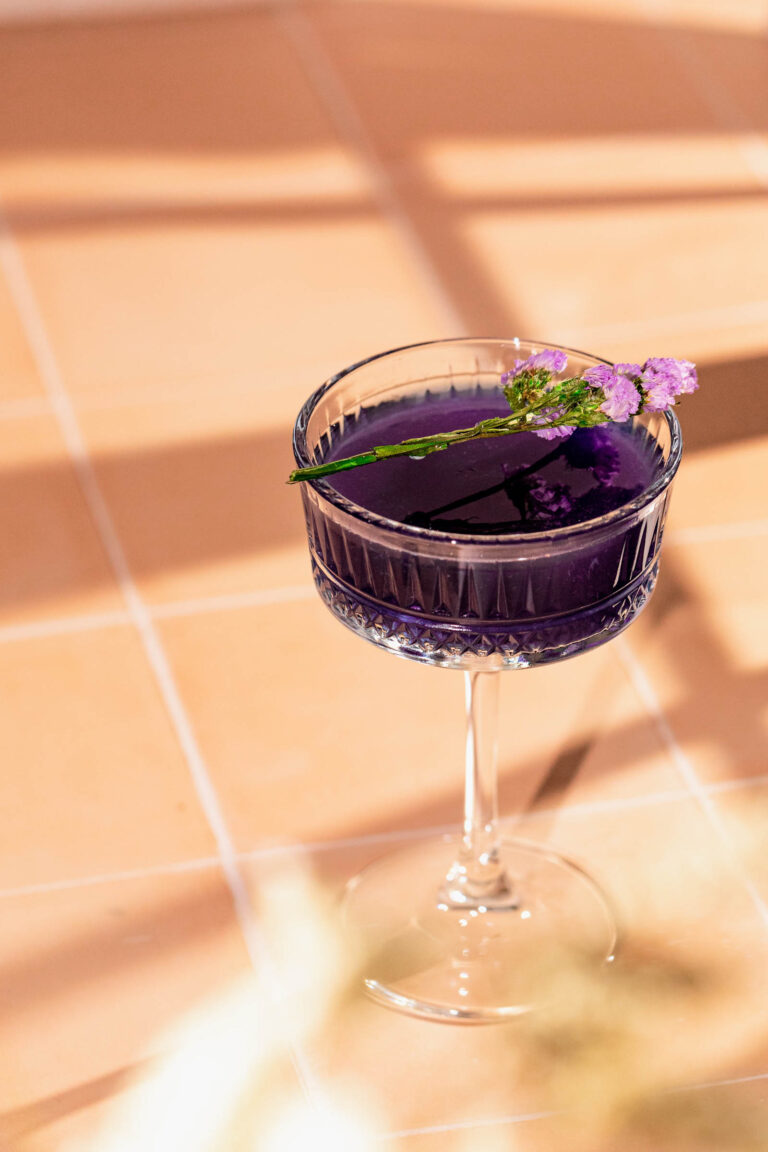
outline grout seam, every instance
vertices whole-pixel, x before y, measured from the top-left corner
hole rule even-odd
[[[374,198],[381,212],[394,228],[441,316],[449,335],[457,337],[470,335],[448,288],[432,261],[398,196],[394,183],[371,140],[369,134],[352,98],[306,14],[298,9],[295,4],[282,0],[275,9],[275,17],[291,43],[312,87],[340,136],[360,158],[368,172]]]
[[[313,599],[316,593],[313,585],[308,584],[206,597],[152,606],[145,605],[145,609],[151,619],[160,620],[199,615]],[[70,633],[77,633],[113,627],[133,625],[133,619],[129,611],[114,611],[108,613],[74,616],[35,621],[0,627],[0,644]]]
[[[768,322],[768,299],[728,305],[685,313],[667,314],[654,318],[564,329],[564,336],[577,345],[597,341],[639,337],[646,333],[665,331],[675,332],[686,326],[704,330],[714,326],[733,329],[752,324],[760,325]],[[197,390],[214,380],[212,375],[201,380],[195,377],[190,387],[186,377],[175,389],[155,390],[143,394],[132,391],[119,391],[108,397],[93,393],[85,393],[75,398],[77,408],[81,411],[110,411],[153,404],[187,404],[199,394]],[[46,397],[30,397],[13,400],[0,400],[0,420],[12,420],[51,415],[51,405]],[[224,393],[228,398],[249,394],[253,391],[247,381],[242,386],[235,384],[224,389]],[[452,323],[452,327],[460,336],[465,327]]]
[[[675,529],[665,534],[664,543],[674,546],[688,544],[705,543],[739,539],[748,539],[768,535],[768,518],[721,525],[714,525]]]
[[[68,879],[22,885],[12,888],[0,889],[0,899],[7,899],[74,890],[108,884],[195,872],[200,872],[220,868],[221,862],[218,857],[208,857],[168,863]]]
[[[617,653],[629,677],[652,720],[663,743],[674,762],[680,775],[693,799],[697,802],[707,819],[730,863],[734,866],[761,921],[768,929],[768,908],[755,885],[735,858],[731,842],[709,790],[702,784],[690,760],[683,751],[672,730],[654,688],[641,663],[632,651],[625,637],[618,637],[615,642]]]
[[[707,330],[713,327],[725,327],[736,328],[748,325],[760,325],[768,322],[768,300],[758,300],[683,313],[660,315],[652,319],[631,320],[564,330],[564,339],[586,343],[637,338],[646,333],[668,332],[677,333],[683,326],[696,330]]]
[[[237,853],[236,860],[242,864],[283,855],[305,856],[314,853],[332,852],[351,848],[402,843],[438,835],[459,834],[459,821],[452,825],[431,826],[325,840],[266,845]],[[0,889],[0,899],[23,896],[132,880],[187,871],[203,870],[221,865],[218,856],[100,874],[66,880],[45,882]],[[686,788],[656,793],[559,807],[542,808],[533,813],[500,819],[501,830],[513,831],[520,823],[548,820],[555,816],[562,819],[577,819],[594,814],[629,811],[633,809],[690,800],[690,793]],[[767,777],[727,783],[735,788],[741,783],[747,787],[754,782],[768,782]],[[710,791],[722,791],[724,784],[709,785]]]
[[[443,1124],[404,1129],[382,1134],[375,1138],[379,1142],[395,1140],[415,1136],[434,1134],[441,1134],[456,1131],[460,1131],[518,1124],[551,1118],[559,1113],[550,1110],[512,1115],[508,1115],[475,1119]]]
[[[220,861],[251,963],[257,971],[261,969],[273,976],[272,994],[276,992],[271,960],[256,922],[246,886],[238,867],[236,854],[217,794],[187,715],[170,664],[150,615],[136,588],[116,530],[96,478],[71,400],[68,395],[21,257],[7,222],[0,212],[0,266],[4,272],[43,385],[58,423],[85,499],[118,583],[132,623],[136,627],[157,686],[189,771],[197,795],[217,847]],[[313,1105],[315,1096],[305,1058],[293,1048],[293,1064],[306,1098]]]
[[[437,1125],[398,1130],[376,1136],[377,1142],[384,1142],[416,1136],[447,1133],[452,1132],[506,1126],[549,1119],[562,1113],[550,1110],[537,1112],[491,1117],[486,1117]],[[727,1078],[686,1085],[672,1090],[674,1094],[701,1091],[768,1080],[768,1072],[744,1076]]]
[[[758,131],[753,128],[749,117],[728,86],[714,76],[699,50],[680,34],[680,30],[657,21],[657,13],[661,6],[658,0],[636,0],[635,7],[665,44],[669,53],[675,57],[685,72],[688,80],[712,115],[715,123],[729,133],[737,132],[739,150],[756,183],[763,188],[768,188],[768,140]]]

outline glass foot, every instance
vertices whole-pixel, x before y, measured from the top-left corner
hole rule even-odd
[[[598,886],[579,866],[545,847],[519,840],[501,840],[501,862],[510,880],[508,899],[487,904],[447,903],[444,882],[460,850],[459,838],[445,837],[400,849],[374,862],[348,883],[343,910],[350,926],[361,932],[371,957],[365,979],[366,990],[376,1001],[409,1014],[448,1022],[482,1023],[506,1019],[532,1009],[540,1000],[541,961],[552,956],[577,952],[580,961],[602,965],[612,960],[616,945],[616,925],[608,901]]]

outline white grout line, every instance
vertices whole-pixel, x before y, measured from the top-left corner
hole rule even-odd
[[[580,341],[583,345],[593,342],[630,339],[650,333],[667,332],[675,333],[685,329],[733,328],[748,325],[761,325],[768,322],[768,299],[698,310],[688,313],[666,314],[642,319],[588,326],[563,330],[562,340]]]
[[[252,607],[261,607],[288,602],[314,599],[317,595],[314,585],[309,583],[298,585],[289,585],[282,587],[203,597],[157,605],[149,608],[150,613],[154,619],[163,619],[188,616],[220,611],[229,611]]]
[[[630,811],[639,808],[683,801],[690,798],[688,789],[681,788],[620,798],[544,807],[528,812],[500,818],[499,825],[502,835],[513,835],[518,826],[557,818],[574,819],[604,813]],[[457,814],[457,821],[453,824],[405,829],[318,841],[308,841],[284,844],[269,844],[252,849],[240,855],[240,859],[255,860],[294,853],[307,854],[330,852],[351,848],[400,843],[440,836],[459,834],[460,822]]]
[[[459,834],[460,826],[458,818],[455,824],[404,829],[323,840],[267,844],[236,854],[238,863],[247,863],[282,856],[303,856],[352,848],[405,843],[443,835]],[[558,818],[574,819],[595,814],[626,811],[654,805],[679,802],[690,799],[689,790],[682,789],[569,805],[542,808],[534,812],[500,819],[501,833],[512,833],[522,823]],[[65,880],[23,885],[0,890],[0,899],[65,890],[187,871],[203,870],[220,865],[220,858],[194,858],[176,863],[152,865],[146,867]],[[754,783],[768,782],[767,776],[711,785],[708,790],[721,791],[727,787],[749,786]]]
[[[737,791],[741,789],[757,787],[762,787],[768,784],[768,773],[764,773],[755,776],[717,781],[706,785],[706,790],[714,794],[732,791]]]
[[[39,638],[45,638],[65,634],[81,633],[118,626],[125,626],[133,623],[130,615],[124,611],[115,611],[107,613],[57,618],[0,627],[0,644]]]
[[[681,748],[667,720],[657,695],[639,660],[634,655],[625,637],[620,637],[615,640],[616,651],[647,710],[653,719],[660,737],[675,763],[679,773],[691,795],[698,803],[720,843],[728,859],[736,869],[760,918],[768,929],[768,908],[756,886],[735,859],[733,846],[709,790],[701,783],[691,762]]]
[[[217,869],[222,865],[219,857],[210,857],[153,865],[144,867],[69,879],[23,885],[0,890],[0,900],[66,891],[115,883]]]
[[[712,74],[711,68],[690,40],[680,29],[658,20],[658,13],[666,4],[666,0],[636,0],[635,8],[652,27],[685,72],[689,83],[712,114],[715,123],[730,133],[736,132],[739,136],[739,148],[746,164],[758,184],[768,189],[768,139],[750,125],[750,119],[730,90]]]
[[[449,290],[436,269],[429,254],[400,201],[393,181],[377,153],[362,119],[340,76],[306,14],[283,0],[275,9],[275,15],[293,46],[311,84],[339,134],[358,155],[368,171],[375,200],[383,214],[389,220],[421,277],[446,327],[446,335],[457,337],[468,335],[467,329]]]
[[[709,1089],[763,1081],[768,1079],[768,1072],[750,1075],[698,1083],[677,1090],[681,1092],[688,1091],[696,1091]]]
[[[375,1139],[379,1142],[386,1142],[409,1137],[495,1127],[501,1127],[547,1119],[563,1114],[552,1110],[493,1117],[486,1117],[437,1125],[398,1130],[380,1135]],[[673,1090],[675,1094],[700,1091],[768,1080],[768,1072],[686,1085]]]
[[[314,599],[316,592],[313,585],[307,584],[196,598],[185,601],[176,601],[154,606],[145,605],[145,610],[152,619],[167,619],[200,615]],[[59,635],[81,633],[106,628],[133,625],[134,620],[129,611],[116,610],[108,613],[80,615],[38,620],[0,627],[0,644]]]
[[[550,1118],[558,1114],[553,1111],[540,1111],[525,1114],[511,1115],[475,1119],[437,1125],[398,1130],[378,1136],[376,1140],[382,1142],[415,1136],[446,1133],[454,1131],[461,1131],[499,1126],[513,1125]]]
[[[4,272],[42,382],[57,420],[85,499],[112,567],[132,622],[137,630],[171,723],[187,763],[193,784],[217,846],[219,857],[248,953],[254,968],[271,970],[271,960],[257,926],[246,885],[240,873],[235,851],[220,803],[185,709],[168,660],[150,615],[136,588],[119,539],[93,469],[73,406],[67,392],[20,254],[5,220],[0,215],[0,266]],[[308,1100],[313,1103],[314,1095],[308,1068],[302,1055],[294,1050],[294,1067]]]

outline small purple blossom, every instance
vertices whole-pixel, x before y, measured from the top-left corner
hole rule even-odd
[[[613,421],[624,421],[639,410],[641,401],[640,393],[630,377],[636,371],[640,374],[640,366],[631,364],[614,365],[597,365],[587,370],[583,375],[583,379],[593,387],[602,391],[605,396],[605,402],[599,408]]]
[[[606,383],[613,379],[616,370],[608,364],[600,364],[587,369],[582,376],[583,380],[595,388],[603,388]]]
[[[539,430],[535,430],[534,434],[540,438],[546,440],[552,440],[569,436],[575,431],[575,426],[567,426],[563,425]]]
[[[632,378],[634,380],[640,377],[642,373],[642,370],[639,364],[633,363],[619,363],[613,366],[613,372]]]
[[[632,381],[625,376],[616,373],[602,388],[606,398],[605,402],[599,408],[612,420],[620,422],[627,419],[639,410],[641,401],[641,395]]]
[[[558,438],[570,436],[575,429],[575,426],[560,425],[560,426],[544,428],[540,430],[532,429],[538,437],[547,440],[553,440]],[[531,419],[533,424],[542,423],[549,423],[563,417],[565,410],[561,407],[552,407],[532,416]]]
[[[695,366],[691,361],[668,358],[650,358],[642,367],[641,384],[646,393],[644,408],[650,411],[662,411],[674,405],[677,396],[694,392],[699,386]]]
[[[553,374],[559,373],[565,369],[567,362],[567,354],[557,349],[545,349],[530,356],[525,360],[516,360],[514,373],[505,375],[514,378],[525,372],[546,371]]]

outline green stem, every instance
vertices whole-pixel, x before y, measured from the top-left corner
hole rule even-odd
[[[586,389],[592,403],[580,411],[574,411],[572,406],[580,400],[586,386],[577,378],[557,384],[550,392],[540,395],[523,407],[507,416],[486,419],[471,427],[433,435],[408,439],[398,444],[377,446],[357,455],[295,470],[289,476],[289,484],[316,479],[342,471],[399,456],[422,457],[469,440],[509,435],[527,431],[537,431],[565,426],[577,426],[588,427],[608,420],[598,409],[595,390]],[[542,409],[551,409],[554,405],[564,412],[558,419],[535,423],[532,418]]]

